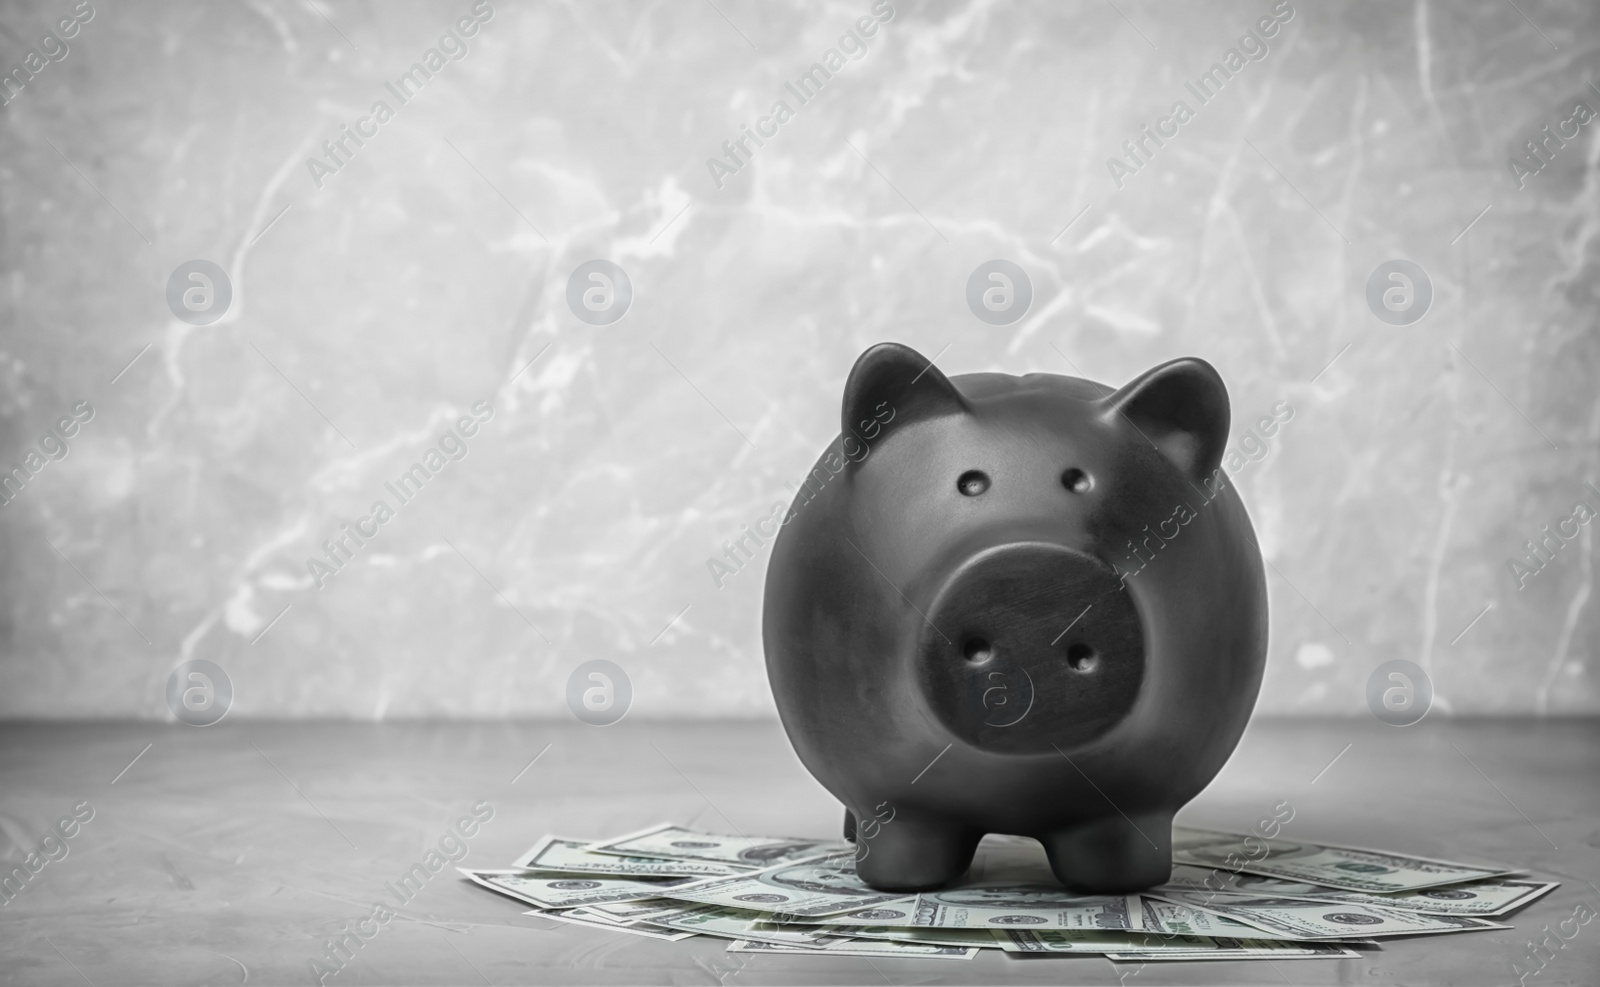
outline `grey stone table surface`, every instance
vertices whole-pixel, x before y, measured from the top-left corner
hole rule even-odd
[[[545,832],[597,838],[669,819],[716,830],[804,835],[836,834],[841,809],[803,770],[774,721],[624,722],[602,729],[566,722],[349,724],[226,722],[206,729],[150,724],[0,724],[0,846],[10,871],[62,815],[89,816],[12,901],[0,908],[0,984],[312,984],[310,962],[327,938],[369,915],[397,881],[472,807],[492,816],[468,841],[464,865],[503,866]],[[1600,923],[1566,922],[1571,939],[1540,963],[1527,944],[1600,901],[1600,720],[1429,720],[1402,730],[1368,720],[1257,720],[1219,778],[1179,816],[1180,822],[1240,829],[1285,799],[1297,810],[1285,834],[1300,838],[1507,864],[1561,881],[1563,886],[1509,919],[1515,930],[1394,941],[1357,959],[1268,963],[1115,964],[1098,957],[1020,957],[989,950],[968,962],[725,953],[720,940],[657,941],[526,917],[518,903],[476,888],[443,869],[328,984],[413,984],[1001,984],[1513,984],[1524,970],[1531,985],[1600,983]]]

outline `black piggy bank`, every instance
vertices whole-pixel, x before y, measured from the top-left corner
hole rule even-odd
[[[1220,375],[1201,359],[1180,359],[1158,366],[1117,391],[1089,380],[1049,374],[947,376],[908,346],[884,342],[860,356],[844,389],[842,431],[799,490],[774,546],[765,586],[763,636],[769,678],[785,728],[802,762],[846,807],[845,835],[857,842],[857,874],[876,889],[906,892],[940,887],[965,873],[985,832],[1038,838],[1060,883],[1079,892],[1121,893],[1160,884],[1170,877],[1172,815],[1211,781],[1234,749],[1251,712],[1263,673],[1268,627],[1263,563],[1245,509],[1219,467],[1229,429],[1229,403]]]

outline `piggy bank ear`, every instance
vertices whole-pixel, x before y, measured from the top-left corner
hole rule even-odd
[[[1225,385],[1214,367],[1199,358],[1180,358],[1153,368],[1102,400],[1105,420],[1115,423],[1119,418],[1128,421],[1191,479],[1203,479],[1212,475],[1219,466],[1225,448],[1230,424],[1230,409]]]
[[[909,347],[896,343],[880,343],[866,350],[857,360],[846,383],[842,406],[842,434],[860,433],[866,428],[875,436],[878,430],[870,424],[903,423],[967,411],[967,405],[946,376],[925,357]]]

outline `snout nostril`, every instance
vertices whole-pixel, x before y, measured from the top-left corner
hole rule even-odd
[[[975,637],[968,640],[965,644],[963,650],[964,657],[971,663],[982,663],[988,661],[992,656],[992,650],[990,644],[985,638]]]
[[[1099,664],[1099,658],[1094,648],[1086,644],[1080,643],[1074,643],[1069,647],[1066,658],[1073,669],[1081,673],[1093,672]]]
[[[1065,470],[1061,476],[1061,482],[1066,489],[1074,493],[1085,493],[1092,488],[1093,482],[1091,477],[1081,469],[1074,467]]]

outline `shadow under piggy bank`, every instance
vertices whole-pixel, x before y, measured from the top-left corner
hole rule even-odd
[[[1117,391],[1087,380],[1048,374],[947,376],[911,348],[886,342],[861,355],[845,386],[842,434],[823,455],[783,521],[765,582],[763,636],[769,677],[786,731],[805,766],[846,805],[846,837],[856,839],[856,819],[869,820],[858,843],[857,871],[875,889],[912,891],[942,887],[965,872],[984,833],[1016,834],[1041,840],[1056,878],[1075,891],[1111,893],[1145,889],[1170,877],[1172,816],[1215,777],[1244,730],[1259,688],[1268,638],[1263,565],[1246,512],[1218,465],[1229,433],[1229,398],[1216,370],[1197,358],[1163,363]]]

